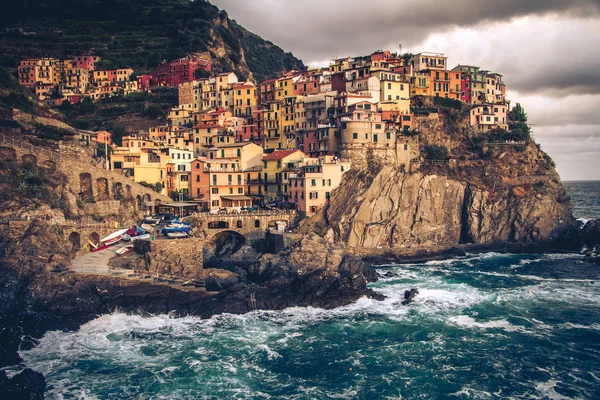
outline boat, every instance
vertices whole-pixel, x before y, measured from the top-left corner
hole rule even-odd
[[[147,232],[152,232],[153,228],[154,227],[149,224],[143,223],[141,226],[141,228],[145,230]]]
[[[121,236],[125,234],[128,230],[129,229],[123,229],[118,231],[117,231],[100,240],[101,243],[105,243],[117,237],[119,237],[119,241],[121,238]]]
[[[189,234],[190,232],[190,227],[184,227],[178,228],[180,227],[176,227],[170,228],[172,227],[165,227],[167,228],[163,228],[161,232],[163,235],[167,235],[170,233],[184,233]]]
[[[121,256],[126,254],[132,251],[134,247],[133,245],[128,245],[116,250],[116,254],[120,255]]]
[[[184,232],[171,232],[166,234],[170,238],[186,238],[188,237],[188,233]]]
[[[118,236],[112,238],[107,241],[102,241],[104,242],[104,246],[109,247],[107,246],[111,246],[117,243],[122,240],[123,237],[122,236]]]
[[[188,228],[190,227],[189,224],[177,223],[172,223],[165,227],[166,228]]]
[[[149,234],[145,234],[135,237],[132,238],[132,241],[141,240],[147,240],[151,239],[151,235]]]

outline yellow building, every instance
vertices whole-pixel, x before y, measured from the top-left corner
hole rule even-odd
[[[60,70],[60,66],[61,62],[57,59],[53,58],[42,58],[40,59],[29,59],[21,61],[18,68],[18,77],[19,83],[25,86],[31,87],[39,82],[46,85],[58,85],[61,79]]]
[[[233,88],[233,98],[234,104],[233,115],[237,117],[242,117],[251,118],[253,113],[257,108],[257,90],[254,84],[247,82],[243,84],[235,84]]]
[[[263,193],[265,202],[269,202],[277,200],[286,200],[288,194],[289,174],[295,171],[298,167],[299,162],[307,156],[301,150],[281,150],[270,153],[264,156],[262,160],[263,164],[262,175],[262,183],[264,187]]]
[[[344,160],[331,156],[316,158],[307,158],[303,159],[299,166],[298,172],[289,175],[289,182],[288,193],[289,201],[296,203],[300,212],[307,216],[313,215],[321,209],[328,203],[332,191],[339,186],[345,173],[350,170],[351,165],[348,160]]]
[[[290,96],[285,98],[282,104],[281,120],[282,140],[282,144],[281,148],[288,149],[296,149],[295,116],[295,106],[296,96]]]
[[[281,132],[281,115],[282,111],[281,106],[281,102],[277,101],[272,101],[265,105],[267,109],[264,114],[264,146],[265,150],[272,149],[283,149],[283,144]]]
[[[139,164],[134,165],[134,171],[133,175],[134,181],[139,183],[144,182],[153,185],[160,183],[163,189],[160,194],[167,195],[174,189],[173,180],[170,179],[169,172],[173,171],[173,164],[170,156],[156,152],[148,151],[150,152],[142,152],[140,156]]]
[[[429,73],[425,73],[417,72],[414,77],[411,77],[410,86],[410,97],[421,96],[425,96],[429,95],[431,83],[431,76]]]

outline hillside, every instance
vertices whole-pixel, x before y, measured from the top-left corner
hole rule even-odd
[[[210,52],[216,72],[233,70],[242,78],[253,78],[258,82],[287,70],[304,68],[303,63],[291,54],[245,29],[234,21],[228,18],[227,13],[206,1],[170,0],[40,0],[29,2],[16,2],[0,16],[0,67],[15,67],[20,59],[28,57],[64,57],[76,55],[89,51],[102,58],[101,67],[131,67],[137,72],[149,71],[163,61],[182,57],[192,52]]]

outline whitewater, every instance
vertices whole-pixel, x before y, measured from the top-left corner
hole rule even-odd
[[[258,311],[244,315],[221,315],[205,320],[194,317],[174,318],[167,315],[145,316],[124,314],[117,311],[85,324],[77,332],[49,332],[39,342],[37,347],[20,353],[25,365],[43,373],[49,384],[47,399],[85,399],[185,399],[208,398],[257,399],[392,399],[437,398],[478,399],[508,398],[525,399],[600,398],[600,268],[582,262],[581,256],[572,254],[512,254],[484,253],[444,261],[378,266],[381,279],[370,286],[388,298],[381,302],[364,298],[351,305],[331,310],[308,308],[292,308],[281,311]],[[415,303],[406,306],[401,305],[404,289],[420,288]]]

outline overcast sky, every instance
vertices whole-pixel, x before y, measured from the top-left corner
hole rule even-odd
[[[449,65],[470,64],[503,74],[510,101],[522,103],[533,126],[534,137],[556,162],[563,180],[600,179],[600,0],[456,0],[449,2],[429,0],[211,0],[213,4],[227,11],[230,17],[251,31],[293,53],[307,64],[328,64],[332,58],[368,54],[378,49],[383,49],[406,52],[440,52],[449,57]]]

